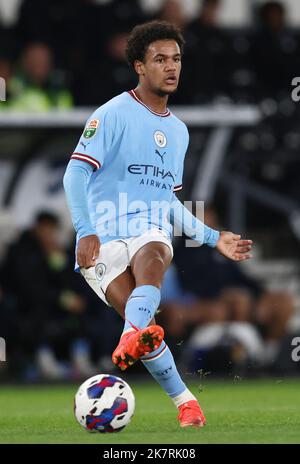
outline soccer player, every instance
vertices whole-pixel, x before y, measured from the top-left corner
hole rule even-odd
[[[168,97],[176,91],[179,79],[184,42],[182,35],[176,27],[166,22],[153,21],[135,27],[129,37],[127,48],[127,60],[135,69],[139,81],[136,88],[118,95],[97,109],[89,119],[68,165],[64,178],[64,185],[73,223],[77,233],[76,264],[86,281],[106,304],[113,307],[125,320],[123,333],[112,357],[113,363],[123,370],[140,359],[150,373],[172,399],[179,411],[178,418],[181,426],[204,426],[206,421],[197,400],[183,382],[176,368],[172,354],[163,339],[164,330],[155,323],[154,316],[160,302],[160,290],[164,274],[172,259],[173,253],[171,241],[173,224],[198,242],[215,248],[223,255],[236,261],[250,258],[251,241],[229,232],[219,232],[208,227],[188,212],[176,197],[176,192],[181,189],[184,159],[188,144],[188,132],[186,127],[167,107]]]

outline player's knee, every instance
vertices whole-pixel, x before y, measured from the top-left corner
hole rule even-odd
[[[163,257],[158,253],[152,253],[145,259],[145,263],[142,270],[135,275],[137,283],[142,281],[145,286],[145,284],[154,285],[160,287],[161,285],[165,269],[165,263]]]
[[[163,273],[165,269],[165,263],[163,257],[158,253],[156,253],[149,257],[146,264],[145,269],[148,274],[159,275],[163,274]]]

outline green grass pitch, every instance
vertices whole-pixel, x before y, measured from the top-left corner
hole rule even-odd
[[[73,398],[78,386],[0,386],[0,443],[74,443],[135,444],[139,443],[154,444],[191,444],[214,443],[300,443],[300,380],[237,381],[225,382],[205,381],[199,389],[199,383],[193,383],[189,385],[205,410],[208,425],[200,429],[181,429],[177,422],[177,411],[160,387],[153,383],[139,383],[129,380],[136,397],[136,411],[131,423],[121,432],[114,434],[90,434],[80,427],[74,419],[72,407]]]

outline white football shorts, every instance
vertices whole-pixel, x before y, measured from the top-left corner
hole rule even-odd
[[[153,228],[139,236],[126,239],[121,239],[110,241],[100,246],[100,254],[96,262],[95,266],[87,269],[80,268],[81,273],[90,286],[101,299],[109,306],[105,296],[108,285],[117,277],[125,271],[128,266],[130,266],[131,260],[138,250],[148,243],[153,242],[161,242],[166,244],[170,249],[173,257],[173,249],[172,244],[167,234],[163,231],[157,228]]]

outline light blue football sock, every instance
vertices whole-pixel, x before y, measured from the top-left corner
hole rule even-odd
[[[138,287],[134,289],[129,298],[126,305],[125,310],[125,323],[123,332],[126,331],[134,326],[140,329],[147,327],[149,323],[152,319],[158,307],[160,302],[161,294],[160,289],[154,286],[150,285],[144,285]]]
[[[142,357],[141,360],[146,368],[153,377],[161,386],[171,398],[177,397],[187,390],[188,391],[177,370],[173,356],[169,348],[164,341],[163,341],[158,349]],[[187,400],[195,398],[192,395]]]

